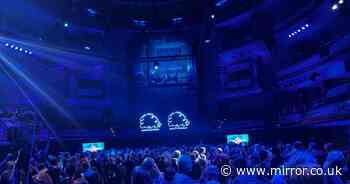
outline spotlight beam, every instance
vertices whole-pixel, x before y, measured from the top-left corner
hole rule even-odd
[[[9,63],[8,59],[1,54],[0,55],[0,59],[3,60],[6,65],[15,73],[22,78],[34,89],[40,94],[61,113],[66,117],[73,122],[75,126],[79,127],[77,123],[76,124],[74,118],[70,116],[68,112],[67,112],[50,96],[36,84],[24,73],[15,66],[10,62]]]
[[[9,42],[25,46],[31,50],[38,56],[48,58],[49,60],[70,68],[81,70],[88,71],[91,66],[101,64],[99,63],[103,62],[107,63],[107,60],[103,59],[76,53],[74,53],[78,51],[70,50],[66,50],[58,48],[52,47],[47,46],[35,43],[28,42],[26,41],[22,41],[2,36],[0,36],[0,40],[4,42]],[[72,62],[70,62],[76,58],[86,61],[86,63],[84,64],[80,64]]]
[[[40,110],[31,99],[27,93],[25,91],[19,84],[17,80],[6,70],[6,68],[3,63],[0,63],[0,66],[1,68],[4,72],[12,81],[22,94],[27,100],[34,110],[39,116],[43,121],[45,124],[45,125],[54,136],[54,138],[60,142],[61,142],[60,138],[57,135],[54,130],[50,125],[48,121],[45,117],[41,112]]]

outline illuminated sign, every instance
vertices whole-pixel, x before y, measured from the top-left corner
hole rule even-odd
[[[177,112],[172,112],[168,117],[168,124],[169,130],[181,130],[189,128],[190,122],[186,116],[186,115],[179,111],[175,111]]]
[[[152,113],[145,113],[147,114],[143,114],[139,119],[139,125],[140,129],[142,132],[153,131],[159,131],[162,125],[158,117]]]

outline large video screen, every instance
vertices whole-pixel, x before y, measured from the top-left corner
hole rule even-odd
[[[102,142],[97,142],[93,143],[83,143],[82,146],[83,152],[95,152],[104,150],[104,143]]]
[[[243,144],[247,145],[249,142],[249,135],[247,134],[233,134],[225,136],[227,137],[227,143],[230,144]]]

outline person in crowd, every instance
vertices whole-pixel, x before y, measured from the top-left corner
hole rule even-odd
[[[200,183],[203,184],[220,184],[219,181],[219,171],[217,167],[218,166],[213,165],[209,165],[204,171],[201,177],[201,179]]]
[[[192,178],[192,166],[193,166],[191,157],[188,155],[183,155],[179,158],[178,163],[178,173],[175,177],[175,183],[178,184],[194,184],[194,182]]]
[[[258,184],[265,184],[269,183],[276,184],[339,184],[348,183],[350,176],[348,167],[350,162],[350,151],[340,149],[332,143],[326,143],[323,148],[313,140],[306,145],[302,141],[297,141],[291,144],[284,144],[280,142],[272,146],[267,144],[239,145],[234,144],[212,145],[165,147],[112,149],[91,153],[87,152],[81,153],[74,153],[62,152],[57,155],[37,148],[32,157],[28,158],[28,167],[23,167],[24,163],[17,166],[17,161],[10,152],[0,163],[0,184],[9,184],[26,183],[22,178],[28,178],[30,184],[247,184],[251,183]],[[310,173],[311,168],[321,168],[325,170],[336,168],[341,168],[341,175],[328,176],[284,175],[278,172],[270,176],[254,174],[238,173],[237,169],[248,169],[259,168],[269,172],[271,168],[299,168],[306,168],[306,173]],[[232,171],[229,176],[223,175],[220,169],[225,166],[230,166]],[[27,171],[24,175],[21,171]]]
[[[133,171],[131,180],[131,184],[149,184],[158,183],[160,180],[160,173],[158,168],[153,158],[147,157],[146,157],[140,166],[135,167],[134,171]]]
[[[46,163],[40,163],[38,168],[39,170],[38,172],[33,178],[34,183],[39,184],[54,184],[52,177],[49,175],[48,170],[45,164]]]

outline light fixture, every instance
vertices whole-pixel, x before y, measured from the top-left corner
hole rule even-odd
[[[8,47],[9,45],[9,43],[6,43],[5,46]]]
[[[66,28],[69,27],[69,23],[67,22],[65,22],[64,24],[64,28],[65,26]]]
[[[87,9],[88,13],[92,16],[95,16],[97,14],[96,10],[92,9],[93,8],[89,8]]]
[[[306,30],[310,25],[308,24],[306,24],[296,29],[296,31],[292,32],[289,34],[288,35],[289,39],[290,38],[297,35],[298,34]]]
[[[338,4],[334,4],[332,7],[333,12],[334,11],[338,9],[339,8]]]
[[[153,66],[154,70],[158,70],[159,68],[159,62],[155,62]]]
[[[226,0],[219,0],[215,5],[218,7],[222,6],[228,1]]]
[[[146,26],[146,21],[144,20],[133,20],[134,24],[138,26]]]
[[[343,4],[344,2],[344,0],[339,0],[338,3],[339,4]]]
[[[173,20],[171,21],[175,22],[179,22],[183,20],[183,18],[181,17],[176,17],[171,19]]]
[[[208,44],[209,43],[212,41],[210,39],[206,39],[204,42]]]
[[[211,14],[210,18],[211,16],[211,19],[215,19],[215,14]]]

